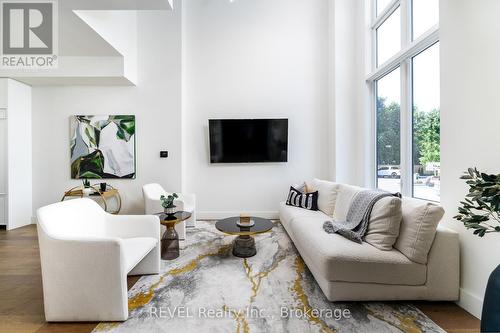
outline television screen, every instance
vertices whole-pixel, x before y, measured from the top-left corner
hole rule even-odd
[[[288,119],[225,119],[223,120],[209,120],[210,150],[210,157],[211,163],[237,163],[280,162],[287,162],[288,142]]]

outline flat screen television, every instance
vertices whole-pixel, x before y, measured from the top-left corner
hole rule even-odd
[[[216,120],[209,120],[210,152],[210,159],[211,163],[254,163],[277,162],[287,162],[288,158],[288,119],[220,119]]]

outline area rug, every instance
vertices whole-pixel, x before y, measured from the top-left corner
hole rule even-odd
[[[188,230],[187,242],[178,259],[171,261],[162,261],[162,271],[160,275],[142,277],[129,292],[129,319],[122,323],[100,323],[93,332],[129,332],[133,333],[178,332],[298,332],[355,332],[359,333],[386,332],[445,332],[413,305],[401,303],[377,303],[373,302],[359,303],[331,303],[326,298],[305,265],[283,227],[277,222],[271,233],[256,236],[257,256],[246,259],[234,258],[231,253],[231,243],[235,236],[226,236],[217,231],[212,222],[199,222],[197,228]]]

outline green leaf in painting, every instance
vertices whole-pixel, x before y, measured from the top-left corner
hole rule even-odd
[[[120,115],[116,116],[111,116],[110,119],[111,122],[115,123],[118,128],[117,135],[118,138],[127,142],[129,141],[131,137],[135,134],[135,116],[131,115]]]

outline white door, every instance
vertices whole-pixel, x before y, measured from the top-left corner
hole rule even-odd
[[[7,225],[7,214],[6,210],[7,204],[7,128],[6,109],[0,109],[0,225]]]

